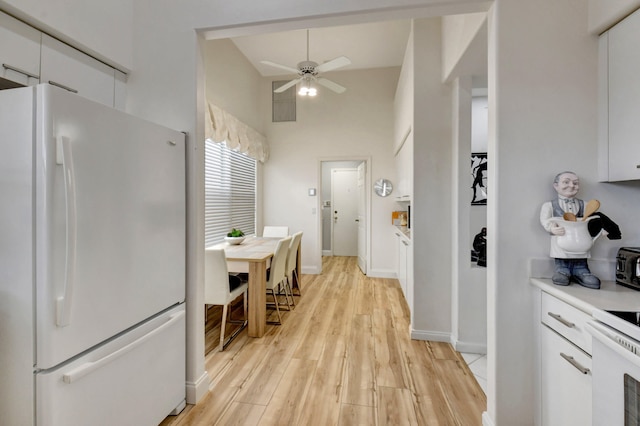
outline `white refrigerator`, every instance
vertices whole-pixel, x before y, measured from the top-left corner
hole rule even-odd
[[[158,425],[171,411],[178,412],[185,403],[185,141],[182,133],[142,120],[46,84],[0,91],[0,349],[0,423],[7,425]]]

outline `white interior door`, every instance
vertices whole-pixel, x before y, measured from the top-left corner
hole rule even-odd
[[[362,162],[357,169],[358,206],[357,207],[358,245],[357,249],[358,255],[358,266],[365,275],[367,272],[367,264],[366,260],[367,256],[367,247],[366,230],[367,226],[366,221],[366,163]]]
[[[331,177],[332,192],[332,250],[334,256],[358,256],[358,171],[354,168],[346,168],[344,169],[333,169]]]

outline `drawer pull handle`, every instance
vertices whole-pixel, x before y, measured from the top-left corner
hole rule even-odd
[[[551,312],[548,312],[548,315],[555,319],[564,325],[570,328],[574,328],[575,326],[575,324],[566,320],[559,315]]]
[[[39,79],[39,76],[26,71],[16,67],[3,63],[2,66],[4,68],[24,75],[31,78],[38,79]]]
[[[77,94],[78,92],[78,90],[72,88],[57,82],[49,80],[49,82],[48,83],[52,85],[66,90],[73,93]]]
[[[582,373],[585,374],[589,374],[590,370],[586,368],[576,361],[574,357],[561,353],[559,354],[568,362]]]

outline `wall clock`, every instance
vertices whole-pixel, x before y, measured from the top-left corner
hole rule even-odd
[[[393,185],[391,181],[387,179],[381,178],[374,183],[374,191],[378,196],[385,197],[391,194],[393,189]]]

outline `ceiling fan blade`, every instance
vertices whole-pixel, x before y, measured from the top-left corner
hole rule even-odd
[[[346,66],[351,64],[351,60],[344,56],[339,57],[324,63],[317,66],[315,70],[319,73],[330,71],[338,68]]]
[[[295,85],[300,81],[302,80],[302,77],[290,81],[286,83],[274,90],[274,93],[281,93],[285,91],[291,87]]]
[[[337,93],[342,93],[346,91],[346,88],[332,81],[325,78],[317,78],[317,83],[324,86]]]
[[[298,74],[299,70],[298,69],[268,61],[259,61],[263,64],[277,68],[287,71],[294,74]]]

